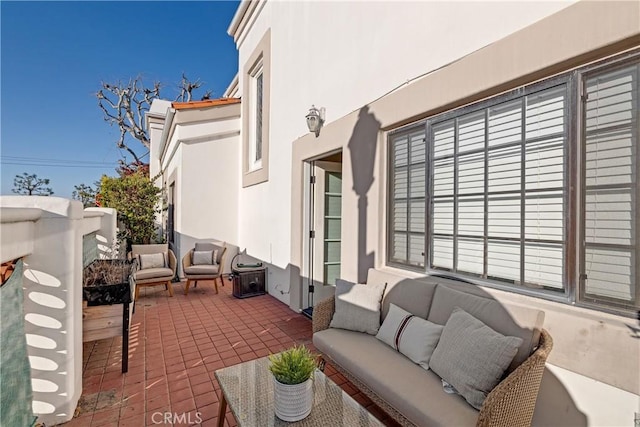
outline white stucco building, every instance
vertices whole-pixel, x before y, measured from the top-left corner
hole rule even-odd
[[[157,177],[157,184],[166,189],[166,208],[163,219],[167,233],[167,240],[179,259],[193,247],[196,240],[208,239],[220,240],[235,245],[238,240],[238,198],[239,176],[236,169],[240,154],[238,149],[240,130],[240,99],[230,99],[190,102],[172,102],[156,100],[147,116],[148,126],[152,143],[151,147],[150,176]],[[180,262],[178,274],[182,275]],[[226,256],[227,264],[232,257]]]
[[[404,275],[447,274],[476,283],[499,300],[545,310],[545,324],[555,341],[534,417],[535,425],[633,425],[635,412],[640,412],[640,342],[628,330],[640,305],[638,270],[637,183],[640,88],[640,3],[630,2],[284,2],[242,1],[228,30],[239,50],[238,74],[221,100],[179,105],[155,103],[150,114],[152,173],[160,172],[174,208],[173,221],[176,246],[182,256],[196,239],[214,238],[235,244],[268,265],[268,292],[299,312],[332,292],[335,276],[361,282],[370,266]],[[308,132],[304,116],[312,105],[325,110],[324,125],[317,136]]]

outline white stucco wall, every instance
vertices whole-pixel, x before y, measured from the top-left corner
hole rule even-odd
[[[266,2],[257,7],[258,14],[236,38],[239,52],[240,74],[267,29],[271,28],[270,162],[268,182],[241,189],[239,200],[240,229],[238,242],[252,255],[282,269],[290,268],[290,250],[291,196],[286,189],[291,188],[291,158],[292,142],[308,132],[304,118],[311,104],[326,108],[326,121],[331,122],[372,101],[408,81],[468,54],[571,4],[567,2]],[[376,239],[368,239],[367,252],[376,252]],[[243,79],[240,75],[237,97],[244,93]],[[275,296],[288,303],[288,295],[279,292]],[[270,290],[276,285],[270,280]],[[281,283],[287,290],[289,283]]]
[[[238,215],[237,211],[238,201],[239,175],[237,167],[239,156],[239,119],[235,119],[193,126],[208,128],[202,132],[210,136],[194,142],[183,143],[182,154],[181,210],[177,229],[180,234],[181,257],[191,248],[197,240],[218,240],[228,242],[235,245],[238,241]],[[193,129],[185,129],[184,133],[196,131]],[[227,133],[234,128],[236,132],[233,134]],[[222,133],[228,136],[215,136]]]
[[[179,261],[199,240],[214,240],[227,242],[231,245],[238,245],[238,193],[240,174],[238,166],[240,149],[239,145],[240,111],[239,104],[230,105],[179,110],[170,110],[166,117],[165,123],[158,125],[157,132],[151,135],[152,151],[158,153],[159,159],[158,173],[162,175],[160,180],[168,194],[170,185],[175,184],[174,201],[174,220],[175,240],[174,251]],[[182,276],[180,261],[177,275]],[[163,134],[168,141],[162,141]]]
[[[1,253],[2,262],[23,257],[24,265],[23,281],[24,295],[25,330],[31,373],[33,393],[33,411],[40,423],[51,425],[66,422],[72,418],[82,391],[82,293],[83,235],[95,232],[102,242],[111,242],[115,240],[115,211],[111,209],[95,209],[85,212],[80,202],[56,197],[22,196],[1,196],[0,201],[0,217]]]

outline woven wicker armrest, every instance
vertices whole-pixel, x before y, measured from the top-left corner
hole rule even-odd
[[[545,365],[546,360],[553,346],[553,341],[547,330],[542,330],[538,349],[506,378],[495,387],[488,395],[481,409],[476,426],[507,426],[511,427],[522,426],[530,426]]]
[[[313,333],[318,332],[324,330],[328,328],[335,310],[335,298],[336,297],[332,296],[328,298],[321,301],[314,305],[312,323]]]

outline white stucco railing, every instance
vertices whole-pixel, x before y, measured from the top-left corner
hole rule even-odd
[[[25,328],[33,388],[33,410],[39,422],[50,425],[66,422],[72,418],[82,391],[82,294],[83,236],[95,232],[99,258],[110,258],[116,239],[116,211],[112,209],[94,208],[84,210],[80,202],[56,197],[18,196],[0,196],[0,258],[2,262],[23,258],[24,264],[23,284],[24,296]]]

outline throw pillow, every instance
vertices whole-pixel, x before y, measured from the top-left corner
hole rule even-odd
[[[218,250],[214,251],[194,251],[192,257],[192,265],[214,265],[216,264],[215,260],[215,256]]]
[[[505,336],[495,331],[476,318],[456,306],[447,322],[430,361],[430,368],[445,381],[455,388],[474,408],[480,410],[487,395],[499,382],[504,372],[510,364],[523,340],[518,337]]]
[[[363,332],[374,335],[378,332],[380,325],[380,315],[381,303],[386,284],[357,284],[340,279],[336,279],[335,302],[335,312],[329,327]]]
[[[382,324],[376,337],[404,355],[414,362],[427,370],[429,369],[429,362],[439,340],[443,329],[443,325],[439,325],[418,317],[392,303],[391,302],[388,314]]]
[[[195,243],[195,251],[213,251],[217,250],[218,251],[215,257],[215,264],[220,264],[222,255],[222,250],[225,244],[223,241],[222,246],[212,243],[205,243],[199,242],[201,243]]]
[[[163,268],[167,267],[167,253],[156,253],[154,254],[138,254],[137,257],[140,270],[154,268]]]

